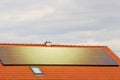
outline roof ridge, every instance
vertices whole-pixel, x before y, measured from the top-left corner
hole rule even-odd
[[[45,44],[41,44],[35,43],[31,44],[33,43],[0,43],[0,46],[47,46]],[[67,45],[59,44],[52,44],[52,46],[57,47],[101,47],[102,48],[107,46],[103,46],[99,45],[98,46],[94,45],[71,45],[65,44]]]

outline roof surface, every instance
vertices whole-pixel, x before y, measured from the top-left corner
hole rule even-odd
[[[43,71],[44,75],[45,76],[35,76],[31,70],[29,66],[4,66],[1,61],[0,66],[0,80],[40,80],[38,79],[43,80],[120,80],[120,66],[39,66],[39,68]],[[109,55],[120,65],[120,60],[108,47],[104,46],[82,46],[66,45],[51,45],[54,47],[72,47],[76,48],[74,47],[85,48],[93,48],[91,47],[103,48],[107,53]],[[43,44],[0,44],[0,46],[46,46]]]

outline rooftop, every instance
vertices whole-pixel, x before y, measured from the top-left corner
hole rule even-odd
[[[120,71],[120,59],[106,46],[87,46],[65,45],[58,45],[52,44],[51,46],[47,46],[44,44],[0,44],[0,47],[21,47],[40,47],[49,48],[47,47],[54,48],[83,48],[87,49],[94,48],[102,48],[106,53],[108,55],[118,64],[117,66],[111,65],[93,65],[69,65],[71,66],[65,65],[67,66],[61,65],[37,65],[37,68],[33,66],[32,68],[36,68],[32,71],[30,65],[4,65],[2,61],[1,60],[0,67],[0,79],[3,80],[7,79],[16,80],[31,80],[29,79],[35,80],[39,80],[37,79],[44,80],[62,80],[79,80],[81,79],[86,80],[90,79],[88,80],[120,80],[120,75],[119,77]],[[34,71],[38,73],[44,73],[44,75],[40,76],[36,76],[33,72]],[[39,70],[40,68],[40,72]]]

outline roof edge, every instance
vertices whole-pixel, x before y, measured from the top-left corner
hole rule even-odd
[[[120,59],[109,47],[105,46],[104,49],[108,54],[109,55],[120,65]]]

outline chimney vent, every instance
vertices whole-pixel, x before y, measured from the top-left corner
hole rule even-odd
[[[51,46],[52,44],[52,42],[48,40],[44,43],[46,47],[47,46]]]

